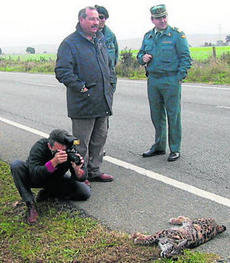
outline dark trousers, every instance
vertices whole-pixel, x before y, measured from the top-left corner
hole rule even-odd
[[[12,175],[16,186],[21,197],[24,202],[29,203],[34,203],[34,196],[30,188],[43,188],[47,190],[53,197],[57,197],[63,199],[73,200],[77,201],[89,199],[91,192],[90,187],[83,183],[76,181],[72,179],[68,176],[64,175],[60,178],[55,177],[50,179],[46,181],[39,180],[37,177],[36,180],[33,180],[33,175],[29,174],[29,170],[27,164],[23,161],[19,160],[12,162],[10,166]]]

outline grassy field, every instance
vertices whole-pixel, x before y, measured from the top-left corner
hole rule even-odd
[[[107,228],[94,219],[88,216],[82,211],[72,207],[70,203],[62,202],[56,200],[38,203],[38,209],[40,216],[39,222],[35,225],[29,226],[25,220],[25,205],[21,202],[10,173],[9,166],[5,163],[0,161],[0,263],[45,263],[50,262],[71,263],[143,263],[141,262],[171,263],[175,261],[171,260],[167,260],[159,259],[159,250],[154,247],[147,247],[134,245],[128,233],[123,233],[116,231],[112,231]],[[178,258],[178,263],[214,263],[219,256],[212,254],[201,253],[187,250],[184,255]]]
[[[213,57],[213,47],[191,47],[190,50],[192,59],[196,61],[204,61],[211,57]],[[217,58],[219,58],[225,53],[230,53],[230,46],[225,46],[221,47],[216,47],[216,54]]]
[[[185,81],[188,82],[193,82],[215,84],[230,84],[230,46],[225,46],[221,47],[216,47],[216,59],[213,58],[213,47],[194,47],[190,48],[191,56],[193,60],[193,64],[191,68]],[[26,54],[22,55],[14,55],[0,56],[0,71],[14,71],[19,72],[42,73],[49,73],[53,74],[54,72],[56,58],[56,54]],[[118,77],[123,77],[133,79],[146,79],[144,68],[137,63],[136,57],[138,50],[122,50],[120,58],[118,65],[116,66],[116,70]],[[122,63],[122,53],[127,52],[131,52],[132,59],[131,63]]]
[[[205,61],[209,59],[209,58],[213,56],[213,47],[191,47],[190,49],[190,53],[193,60],[198,61]],[[216,48],[216,52],[217,58],[220,58],[223,53],[230,53],[230,46],[222,46],[220,47],[214,47]],[[133,56],[136,56],[138,52],[138,50],[132,50]]]
[[[4,55],[0,56],[0,58],[5,59],[11,59],[15,61],[19,60],[20,61],[43,61],[56,60],[56,54],[50,54],[46,53],[44,54],[33,54],[13,55]],[[190,50],[191,56],[193,60],[200,61],[204,61],[213,56],[213,47],[191,47]],[[223,53],[230,53],[230,46],[223,46],[221,47],[215,47],[216,49],[216,54],[219,59]],[[132,50],[133,56],[137,56],[138,50]]]
[[[4,55],[0,56],[0,58],[8,60],[21,61],[47,61],[56,60],[56,54],[50,54],[47,53],[43,54],[26,54],[14,55],[16,54],[8,55]]]

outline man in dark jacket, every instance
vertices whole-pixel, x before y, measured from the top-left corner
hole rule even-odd
[[[112,113],[112,106],[113,94],[115,90],[116,80],[114,69],[110,60],[102,33],[98,31],[99,23],[98,11],[92,7],[88,7],[81,10],[78,15],[79,22],[76,27],[76,31],[63,40],[58,50],[56,66],[55,71],[57,79],[67,87],[67,102],[68,116],[72,121],[72,125],[73,135],[80,140],[80,144],[77,149],[83,157],[87,168],[88,178],[91,181],[99,181],[104,182],[113,181],[113,176],[100,172],[103,156],[103,148],[106,141],[108,128],[108,118]]]
[[[26,162],[17,160],[11,163],[11,171],[16,186],[23,200],[26,204],[28,208],[28,216],[27,220],[29,224],[37,222],[38,214],[36,210],[34,196],[30,188],[43,188],[38,194],[36,200],[39,201],[43,201],[51,197],[56,197],[69,200],[87,200],[90,196],[90,188],[85,181],[86,177],[85,173],[82,167],[84,161],[80,155],[76,153],[74,153],[77,157],[78,163],[69,160],[66,150],[70,147],[71,141],[74,143],[74,137],[70,135],[65,130],[55,129],[50,134],[49,139],[43,138],[41,139],[34,144],[30,151],[29,156]],[[70,169],[71,176],[65,173]]]

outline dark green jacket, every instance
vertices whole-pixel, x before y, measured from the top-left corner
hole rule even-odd
[[[166,30],[156,39],[155,28],[145,34],[142,44],[141,48],[137,56],[138,62],[142,65],[144,65],[143,58],[143,54],[151,54],[153,58],[146,66],[148,74],[161,75],[165,73],[174,73],[178,75],[178,79],[181,80],[185,78],[187,74],[187,70],[191,67],[191,60],[189,48],[186,38],[184,33],[175,28],[168,26]]]
[[[110,58],[111,58],[113,67],[115,67],[118,61],[119,52],[117,40],[115,35],[110,29],[108,26],[104,26],[102,33],[103,33],[105,38],[105,42],[107,47]]]

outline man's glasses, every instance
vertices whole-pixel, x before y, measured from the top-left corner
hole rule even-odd
[[[102,19],[100,20],[105,19],[107,18],[103,15],[99,15],[99,19]]]

